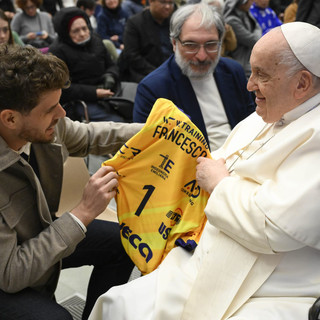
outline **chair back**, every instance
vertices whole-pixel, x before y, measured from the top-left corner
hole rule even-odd
[[[68,158],[64,165],[63,181],[59,207],[58,212],[55,214],[60,217],[63,213],[71,210],[78,205],[82,197],[84,189],[90,177],[86,164],[83,158],[73,157],[68,157]],[[117,215],[115,211],[107,207],[97,218],[98,219],[118,222]]]

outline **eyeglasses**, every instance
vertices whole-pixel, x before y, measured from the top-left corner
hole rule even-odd
[[[214,53],[218,51],[221,44],[221,42],[220,41],[212,40],[214,41],[209,41],[203,44],[195,43],[197,42],[185,41],[181,41],[180,38],[177,38],[177,39],[181,44],[184,49],[185,49],[185,53],[193,54],[197,53],[200,49],[201,47],[205,47],[204,48],[207,53]]]
[[[157,0],[158,4],[159,2],[161,6],[168,6],[172,7],[174,6],[174,2],[172,1],[158,0]]]

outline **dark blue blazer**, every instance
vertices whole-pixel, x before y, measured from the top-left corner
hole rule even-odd
[[[151,110],[153,105],[158,98],[165,98],[170,100],[179,108],[189,116],[193,122],[202,132],[208,141],[204,120],[195,94],[188,78],[182,74],[181,70],[175,61],[174,54],[158,68],[145,77],[138,85],[134,106],[133,117],[133,122],[145,122]],[[213,74],[224,106],[227,117],[232,128],[239,122],[245,118],[255,110],[255,106],[253,102],[251,94],[246,89],[247,80],[242,67],[238,62],[228,58],[220,58],[219,62]]]

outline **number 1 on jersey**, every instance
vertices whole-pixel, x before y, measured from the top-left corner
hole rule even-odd
[[[155,187],[151,185],[145,185],[143,188],[143,190],[147,190],[147,191],[138,208],[135,213],[135,215],[140,216],[140,215],[144,208],[151,195],[155,189]]]

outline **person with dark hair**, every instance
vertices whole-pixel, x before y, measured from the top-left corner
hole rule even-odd
[[[0,9],[3,10],[6,15],[10,21],[11,21],[16,12],[16,10],[15,8],[12,0],[0,0]]]
[[[96,17],[95,15],[97,7],[98,6],[95,0],[79,0],[76,2],[76,6],[80,9],[84,11],[88,16],[93,30],[96,31],[97,27]]]
[[[53,54],[43,54],[31,45],[25,47],[1,45],[0,50],[0,247],[1,254],[0,265],[0,319],[19,319],[72,320],[71,314],[56,302],[54,294],[61,269],[86,265],[93,265],[93,269],[88,287],[87,297],[82,319],[87,319],[97,297],[114,285],[126,283],[134,266],[123,249],[119,234],[119,224],[95,219],[106,207],[115,194],[117,185],[117,175],[111,167],[100,168],[91,178],[85,188],[80,203],[58,217],[54,214],[58,211],[63,175],[63,165],[68,156],[75,157],[85,157],[88,153],[105,154],[116,152],[129,138],[141,129],[141,125],[106,122],[86,124],[72,121],[65,117],[65,112],[59,102],[62,88],[69,86],[69,75],[67,65]]]
[[[103,120],[114,121],[123,121],[123,118],[109,106],[103,103],[103,99],[113,96],[117,89],[119,82],[119,73],[118,68],[112,60],[102,40],[97,34],[92,31],[91,25],[87,14],[82,10],[76,7],[68,7],[60,10],[54,17],[54,25],[59,37],[49,48],[49,52],[57,56],[67,64],[70,74],[71,80],[71,84],[69,88],[63,90],[60,103],[64,104],[80,100],[84,101],[88,107],[88,112],[90,121],[99,121]],[[82,104],[76,104],[73,107],[78,115],[84,116],[84,110]]]
[[[172,46],[170,42],[169,29],[170,18],[175,8],[175,4],[173,0],[150,0],[149,5],[146,9],[130,17],[126,24],[123,38],[124,48],[118,59],[122,80],[135,82],[139,83],[143,78],[158,67],[173,53]]]
[[[11,30],[10,23],[10,21],[6,13],[1,9],[0,10],[0,44],[5,44],[14,45],[12,44],[24,45],[17,33]]]
[[[76,2],[76,6],[84,11],[85,11],[89,18],[94,14],[96,6],[96,4],[95,0],[79,0]]]
[[[187,114],[204,135],[212,151],[220,147],[234,126],[254,111],[254,104],[249,93],[246,88],[247,81],[243,69],[239,63],[227,58],[220,57],[221,43],[225,29],[224,19],[214,6],[203,3],[198,4],[181,6],[172,16],[170,24],[170,35],[175,53],[158,68],[143,79],[138,86],[134,106],[133,119],[137,122],[145,122],[157,98],[165,98],[170,100]]]
[[[56,36],[51,17],[47,12],[38,11],[37,9],[42,5],[42,0],[17,0],[16,2],[18,7],[22,9],[22,11],[15,14],[11,23],[11,27],[13,31],[17,32],[21,39],[25,44],[29,44],[38,48],[43,48],[47,47],[52,43]]]

